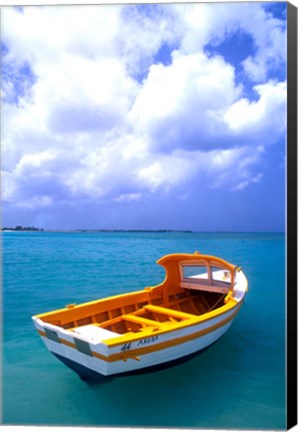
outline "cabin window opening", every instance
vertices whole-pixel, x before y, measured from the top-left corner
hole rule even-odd
[[[197,283],[205,285],[209,284],[209,279],[208,270],[207,266],[203,265],[182,265],[182,281],[184,282]]]
[[[211,266],[211,271],[212,285],[217,286],[230,286],[231,284],[231,272],[230,270],[214,266]]]

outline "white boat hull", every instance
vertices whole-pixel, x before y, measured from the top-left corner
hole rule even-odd
[[[135,341],[127,347],[123,345],[108,347],[103,343],[89,344],[90,348],[90,352],[86,353],[81,352],[77,347],[75,338],[69,335],[69,333],[58,327],[48,324],[44,326],[35,319],[35,324],[45,344],[50,351],[68,366],[74,370],[83,378],[97,374],[106,377],[140,371],[160,366],[169,366],[171,362],[181,360],[205,349],[218,340],[228,329],[241,306],[241,302],[226,313],[204,322],[155,336],[149,337]],[[49,330],[55,331],[58,336],[58,341],[50,339],[45,331],[45,327]]]

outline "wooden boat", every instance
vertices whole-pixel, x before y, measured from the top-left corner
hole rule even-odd
[[[36,315],[32,317],[37,330],[48,349],[65,364],[76,372],[84,379],[96,376],[110,377],[117,375],[140,372],[167,366],[200,352],[215,342],[227,331],[241,306],[248,288],[247,280],[241,268],[220,258],[195,252],[194,254],[171,254],[163,257],[156,262],[166,269],[166,279],[159,285],[145,288],[141,291],[128,293],[77,305],[71,304],[62,309]]]

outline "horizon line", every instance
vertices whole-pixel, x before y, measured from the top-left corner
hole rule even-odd
[[[3,232],[7,231],[22,232],[137,232],[141,232],[164,233],[168,232],[195,233],[275,233],[286,234],[286,230],[206,230],[182,229],[145,229],[126,229],[114,228],[110,229],[106,228],[79,228],[71,229],[55,228],[51,229],[47,228],[27,227],[18,228],[6,227],[2,227],[1,230]]]

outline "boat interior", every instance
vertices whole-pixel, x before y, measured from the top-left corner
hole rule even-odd
[[[191,319],[197,316],[204,314],[210,311],[215,307],[224,304],[224,295],[213,293],[209,293],[206,295],[197,292],[193,294],[187,293],[189,295],[180,296],[177,298],[171,298],[166,308],[162,304],[161,299],[149,304],[136,304],[125,307],[121,310],[111,311],[110,315],[101,316],[100,319],[105,318],[97,324],[101,327],[119,334],[124,334],[130,332],[136,333],[150,328],[154,331],[159,329],[161,324],[171,324]],[[109,317],[114,315],[114,318]]]
[[[124,296],[122,306],[119,300],[112,306],[99,301],[97,305],[93,303],[89,303],[85,306],[68,305],[65,310],[59,312],[46,314],[40,317],[44,321],[61,327],[69,330],[74,331],[81,327],[90,326],[96,326],[114,333],[122,335],[128,333],[135,333],[150,329],[153,331],[159,329],[161,324],[171,324],[191,319],[195,317],[206,313],[224,304],[224,299],[226,294],[210,292],[200,292],[193,290],[185,290],[184,293],[170,295],[168,304],[164,305],[161,297],[153,299],[150,302],[145,300],[143,295],[135,295],[132,303],[126,304]]]
[[[198,260],[197,255],[194,262],[182,261],[180,256],[173,255],[174,258],[164,262],[159,261],[167,271],[166,280],[161,284],[154,287],[148,287],[141,291],[121,295],[78,305],[69,305],[64,309],[38,315],[41,320],[74,332],[85,329],[96,332],[95,328],[100,329],[103,336],[106,332],[106,339],[112,334],[121,335],[146,331],[156,331],[162,327],[198,317],[224,305],[226,297],[234,282],[234,266],[228,267],[219,262],[214,269],[214,257],[212,262],[206,258]]]

